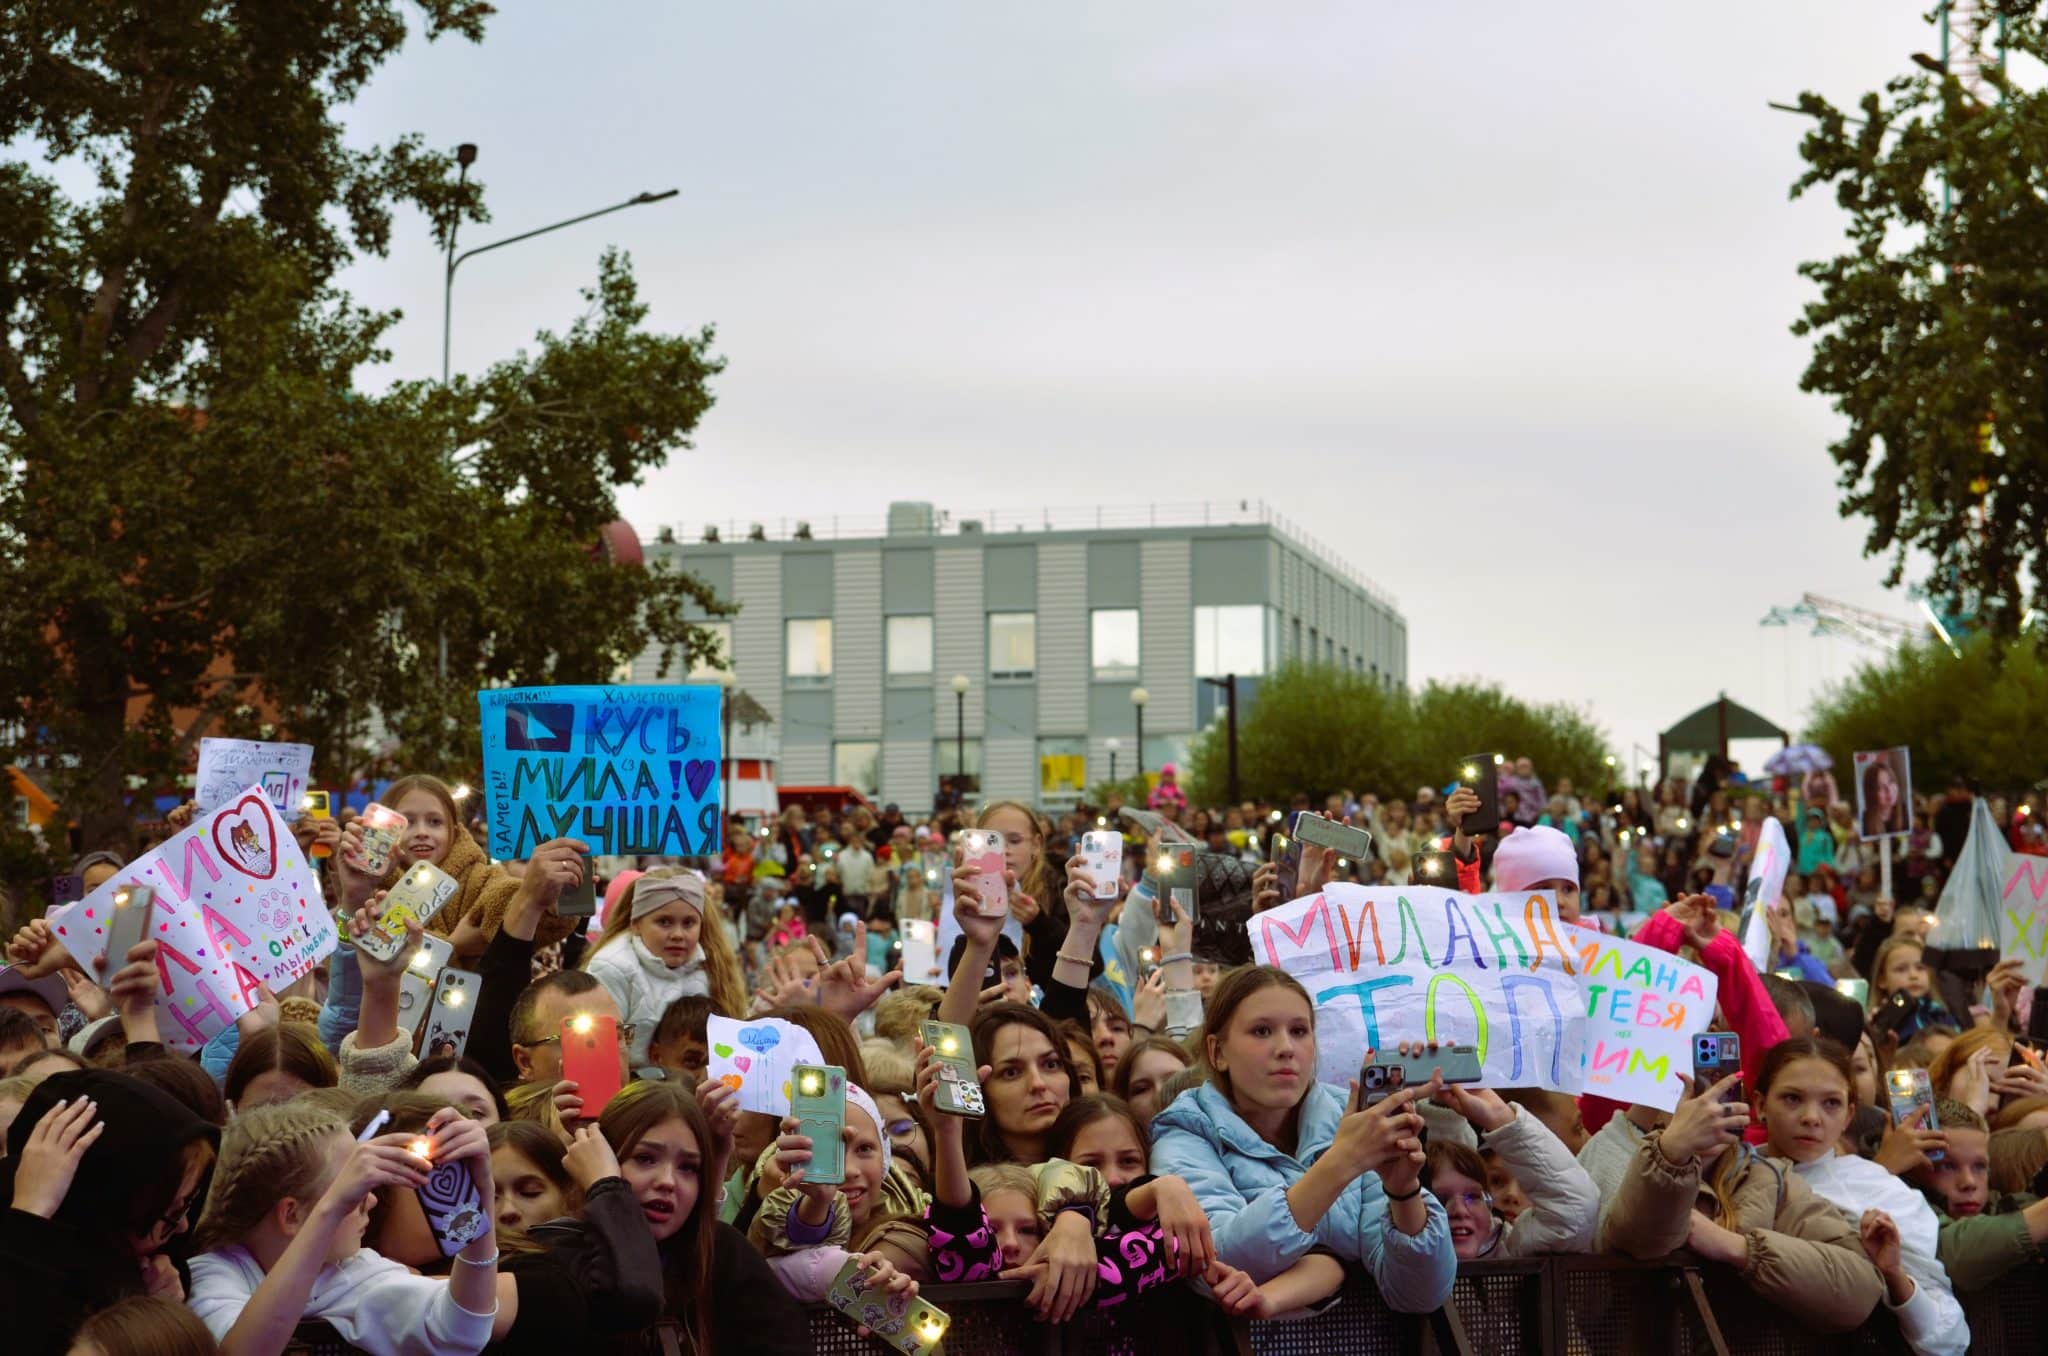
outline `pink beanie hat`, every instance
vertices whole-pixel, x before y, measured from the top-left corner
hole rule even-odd
[[[1528,891],[1541,881],[1560,879],[1579,884],[1579,871],[1576,851],[1569,837],[1559,830],[1548,826],[1519,828],[1500,842],[1494,857],[1495,889],[1504,893]]]
[[[638,870],[627,870],[621,872],[609,881],[603,897],[603,905],[592,923],[600,926],[604,918],[609,917],[612,909],[644,873]]]

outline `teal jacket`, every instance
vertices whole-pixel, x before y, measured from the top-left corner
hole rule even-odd
[[[1391,1309],[1418,1314],[1439,1309],[1450,1297],[1457,1266],[1442,1205],[1426,1191],[1423,1196],[1428,1218],[1421,1233],[1411,1236],[1386,1226],[1388,1209],[1379,1175],[1368,1171],[1350,1184],[1312,1231],[1298,1227],[1285,1194],[1331,1146],[1344,1112],[1345,1097],[1326,1084],[1312,1084],[1300,1110],[1297,1153],[1290,1155],[1268,1144],[1237,1114],[1219,1088],[1205,1083],[1177,1097],[1153,1122],[1151,1168],[1158,1175],[1177,1175],[1189,1183],[1211,1225],[1218,1258],[1264,1282],[1290,1267],[1317,1246],[1365,1268]]]

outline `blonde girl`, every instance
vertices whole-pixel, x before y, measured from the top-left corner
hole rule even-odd
[[[628,1063],[635,1068],[649,1064],[649,1047],[658,1025],[672,1003],[683,997],[709,995],[715,1011],[736,1017],[747,1010],[739,963],[719,910],[708,905],[708,881],[693,869],[667,867],[653,869],[638,878],[616,908],[608,911],[603,931],[584,968],[604,985],[620,1009],[621,1021],[635,1027]]]
[[[1013,879],[1009,886],[1013,916],[1025,931],[1025,944],[1021,947],[1027,972],[1035,984],[1049,985],[1057,951],[1067,932],[1068,918],[1062,898],[1065,887],[1064,878],[1056,880],[1043,852],[1044,834],[1037,813],[1018,801],[1000,800],[984,804],[977,814],[974,827],[994,830],[1003,836],[1006,869]]]
[[[387,1134],[358,1143],[338,1116],[316,1106],[289,1103],[255,1109],[235,1119],[223,1134],[220,1160],[196,1236],[203,1253],[192,1260],[190,1305],[222,1345],[223,1356],[278,1356],[302,1319],[326,1322],[349,1344],[377,1356],[436,1356],[477,1352],[490,1340],[497,1311],[497,1242],[487,1211],[481,1234],[462,1249],[448,1279],[425,1277],[362,1246],[378,1188],[418,1188],[426,1183],[431,1162],[464,1161],[484,1203],[495,1197],[485,1128],[446,1107],[431,1119],[425,1135]]]

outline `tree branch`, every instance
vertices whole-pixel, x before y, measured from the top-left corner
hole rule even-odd
[[[40,412],[33,389],[19,355],[8,342],[4,326],[0,326],[0,391],[4,391],[14,416],[26,433],[35,434],[40,422]]]

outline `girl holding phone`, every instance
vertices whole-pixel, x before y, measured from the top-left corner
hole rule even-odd
[[[1400,1312],[1430,1312],[1447,1302],[1455,1276],[1456,1261],[1443,1208],[1420,1184],[1422,1121],[1411,1104],[1438,1091],[1435,1081],[1399,1090],[1373,1107],[1360,1109],[1355,1081],[1349,1098],[1316,1081],[1314,1008],[1300,982],[1274,966],[1246,966],[1219,981],[1207,1011],[1203,1057],[1210,1081],[1177,1098],[1153,1119],[1153,1168],[1186,1179],[1214,1226],[1218,1259],[1264,1282],[1320,1247],[1365,1267],[1390,1306]]]

